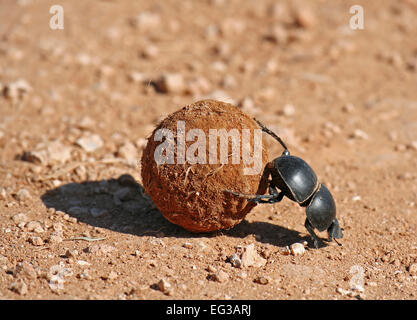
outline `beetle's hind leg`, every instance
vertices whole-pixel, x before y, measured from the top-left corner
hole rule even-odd
[[[309,233],[313,241],[314,246],[317,250],[319,247],[320,240],[319,238],[315,233],[313,229],[313,227],[308,219],[306,219],[305,222],[305,227]]]

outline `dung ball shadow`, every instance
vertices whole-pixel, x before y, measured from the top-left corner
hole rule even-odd
[[[194,233],[186,230],[166,220],[156,207],[150,198],[145,192],[143,186],[134,180],[131,175],[125,174],[116,179],[106,179],[98,181],[86,181],[69,183],[45,192],[41,198],[46,207],[61,211],[88,225],[107,229],[118,232],[140,236],[160,236],[185,238],[214,237],[220,234],[243,239],[249,235],[256,235],[260,242],[268,243],[278,246],[285,246],[297,241],[301,241],[308,238],[301,236],[298,232],[267,222],[249,222],[244,220],[233,228],[209,233]]]

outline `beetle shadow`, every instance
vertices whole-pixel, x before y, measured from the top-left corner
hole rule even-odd
[[[267,243],[280,247],[304,240],[309,241],[309,237],[302,237],[300,233],[281,226],[266,222],[249,222],[244,220],[233,228],[212,233],[192,233],[166,220],[145,192],[143,186],[134,180],[131,175],[125,174],[116,179],[108,179],[97,181],[72,182],[47,191],[40,197],[47,208],[53,208],[57,211],[61,211],[83,223],[96,227],[103,228],[118,232],[140,236],[172,237],[185,238],[214,237],[220,234],[238,238],[244,238],[253,234],[260,242]]]

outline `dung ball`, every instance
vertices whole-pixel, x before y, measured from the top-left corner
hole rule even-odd
[[[142,158],[142,182],[146,192],[166,219],[192,232],[207,232],[231,228],[243,220],[256,204],[243,197],[236,196],[226,190],[247,194],[264,194],[267,188],[267,178],[263,172],[268,160],[267,146],[263,143],[261,130],[253,119],[231,104],[214,100],[202,100],[189,105],[169,115],[159,123],[148,139]]]

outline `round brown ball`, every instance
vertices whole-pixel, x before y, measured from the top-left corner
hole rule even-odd
[[[240,161],[237,165],[232,163],[232,144],[229,138],[228,147],[229,160],[227,164],[220,164],[220,139],[217,139],[217,150],[218,164],[209,164],[209,129],[237,129],[242,137],[242,129],[251,129],[251,152],[253,152],[254,137],[254,129],[259,129],[257,123],[239,109],[228,103],[212,100],[202,100],[189,105],[171,114],[160,123],[149,138],[142,157],[142,180],[144,188],[164,217],[173,223],[193,232],[208,232],[230,228],[241,222],[256,204],[243,199],[223,190],[229,190],[246,194],[264,194],[267,187],[267,179],[262,174],[268,159],[267,148],[262,139],[262,167],[258,175],[244,175],[244,166],[242,155],[240,150]],[[155,133],[160,129],[165,128],[173,131],[175,144],[177,146],[177,121],[185,121],[185,134],[191,129],[197,128],[204,131],[206,139],[206,154],[207,164],[191,164],[187,162],[178,165],[177,156],[177,148],[175,148],[175,164],[158,164],[154,159],[155,148],[164,141],[155,141]],[[186,150],[198,139],[194,141],[185,141]]]

